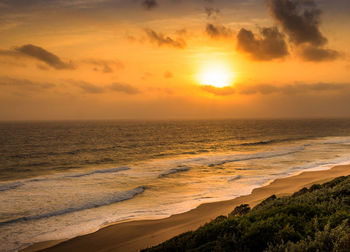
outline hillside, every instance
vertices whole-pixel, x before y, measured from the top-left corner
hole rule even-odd
[[[287,197],[278,198],[274,195],[268,198],[251,210],[248,205],[242,205],[238,207],[228,216],[220,216],[196,230],[179,235],[157,246],[143,250],[149,252],[166,251],[170,252],[174,251],[238,251],[242,252],[247,251],[289,252],[306,251],[350,251],[350,176],[338,178],[322,185],[316,184],[309,189],[305,188]]]

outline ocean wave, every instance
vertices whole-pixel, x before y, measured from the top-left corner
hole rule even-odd
[[[0,185],[0,192],[5,191],[6,191],[10,190],[15,189],[23,185],[23,183],[21,182],[14,182],[12,183],[4,184]]]
[[[64,151],[51,151],[45,152],[45,151],[27,154],[28,153],[11,155],[8,157],[13,158],[19,159],[36,158],[40,158],[44,156],[51,156],[70,155],[75,155],[83,153],[89,153],[104,152],[112,150],[116,147],[113,146],[112,147],[98,148],[81,148],[72,150]],[[43,146],[39,146],[37,147],[41,147]],[[31,146],[34,147],[36,146]]]
[[[42,213],[34,215],[27,216],[0,222],[0,226],[3,226],[9,224],[25,221],[29,221],[52,217],[80,211],[109,205],[127,200],[129,200],[142,193],[146,190],[146,186],[140,186],[130,190],[126,191],[117,193],[113,196],[109,196],[102,199],[96,199],[96,201],[86,203],[79,206],[71,207],[47,213]]]
[[[350,162],[350,158],[348,157],[342,158],[344,157],[340,158],[336,158],[331,160],[315,162],[311,162],[303,165],[297,166],[292,167],[289,171],[291,172],[304,171],[310,170],[321,169],[321,170],[330,168],[337,165],[347,164]]]
[[[287,142],[294,141],[298,141],[308,139],[306,138],[286,138],[284,139],[277,139],[265,140],[254,142],[250,142],[239,144],[241,146],[252,146],[267,145],[271,144]]]
[[[97,170],[85,173],[81,173],[77,174],[64,176],[64,177],[69,178],[74,178],[88,176],[95,174],[112,173],[116,173],[122,171],[130,170],[130,167],[116,167],[118,168],[114,168],[99,170]]]
[[[194,155],[198,153],[195,151],[186,151],[188,152],[183,152],[180,154],[187,155]]]
[[[190,170],[190,167],[177,167],[179,168],[174,168],[169,170],[165,172],[164,172],[158,176],[160,178],[165,177],[169,175],[181,172],[185,172]]]
[[[124,166],[126,167],[109,168],[109,169],[96,170],[84,173],[74,173],[69,175],[65,175],[43,177],[35,178],[19,181],[14,182],[12,183],[0,184],[0,192],[16,189],[28,183],[47,181],[58,180],[66,178],[78,178],[92,175],[96,174],[115,173],[129,170],[132,168]]]
[[[214,162],[208,165],[209,167],[213,167],[219,165],[223,165],[227,163],[231,163],[235,162],[251,160],[258,159],[263,159],[284,156],[296,153],[301,151],[304,150],[304,146],[297,146],[299,147],[288,149],[290,150],[282,151],[273,151],[263,152],[244,154],[240,154],[234,155],[231,159],[231,157],[226,159]]]
[[[228,181],[228,182],[232,182],[242,179],[243,176],[241,175],[236,175],[238,176],[231,177]]]
[[[320,140],[320,143],[325,144],[350,144],[350,137],[333,137],[331,138],[329,140],[329,138],[322,140]]]

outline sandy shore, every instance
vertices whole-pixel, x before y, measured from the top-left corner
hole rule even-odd
[[[273,194],[278,196],[287,195],[297,191],[302,188],[310,186],[315,183],[322,183],[330,180],[336,177],[350,175],[350,165],[345,165],[341,166],[337,166],[329,170],[304,172],[298,175],[290,177],[275,180],[269,185],[256,189],[249,195],[226,201],[204,204],[188,212],[172,216],[168,218],[155,220],[131,221],[112,225],[104,228],[94,233],[78,237],[58,243],[60,241],[53,241],[35,244],[23,251],[36,251],[44,249],[43,251],[118,251],[126,252],[131,251],[138,251],[143,248],[158,244],[181,233],[195,229],[220,215],[227,215],[238,205],[245,203],[253,206]]]

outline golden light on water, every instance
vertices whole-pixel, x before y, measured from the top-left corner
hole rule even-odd
[[[211,63],[204,64],[200,69],[197,77],[198,81],[201,85],[210,85],[219,88],[221,88],[232,85],[234,84],[235,74],[230,66],[230,64],[225,62],[209,62]]]

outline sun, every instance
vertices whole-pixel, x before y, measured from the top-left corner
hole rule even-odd
[[[220,88],[226,87],[232,85],[234,80],[234,74],[232,70],[231,71],[230,66],[228,63],[224,62],[209,62],[211,63],[204,64],[201,68],[199,72],[197,77],[198,81],[201,85],[210,85],[215,87]]]

